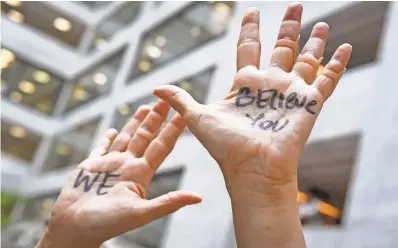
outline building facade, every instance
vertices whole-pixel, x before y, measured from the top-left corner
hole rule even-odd
[[[174,84],[185,89],[200,103],[209,103],[222,98],[228,91],[235,75],[236,45],[243,13],[250,5],[261,8],[262,69],[268,65],[282,18],[288,2],[56,2],[36,2],[2,1],[1,6],[1,168],[2,192],[11,192],[19,197],[9,210],[9,225],[1,238],[4,247],[30,247],[40,236],[55,200],[66,180],[66,175],[84,158],[103,132],[110,127],[121,128],[139,105],[152,103],[155,99],[152,93],[153,88],[164,84]],[[299,189],[298,200],[308,247],[398,247],[398,179],[398,86],[395,81],[396,58],[398,54],[398,2],[305,2],[300,47],[304,45],[316,21],[326,21],[330,26],[329,40],[325,51],[323,63],[328,61],[339,44],[347,42],[353,45],[352,59],[334,94],[328,101],[319,117],[299,165]],[[104,243],[104,247],[170,248],[235,247],[229,198],[218,166],[196,139],[187,130],[179,140],[173,152],[160,168],[148,190],[148,197],[154,197],[179,188],[196,192],[203,196],[202,204],[185,208],[172,215]]]

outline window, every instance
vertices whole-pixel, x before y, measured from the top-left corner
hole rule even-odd
[[[375,61],[377,57],[379,43],[389,2],[358,2],[340,11],[331,14],[305,26],[301,32],[301,39],[300,48],[301,50],[310,36],[313,26],[316,22],[321,21],[328,23],[330,27],[327,44],[325,49],[324,56],[322,63],[324,66],[329,61],[337,47],[344,43],[350,43],[353,47],[351,58],[347,66],[348,69]]]
[[[110,91],[116,77],[118,73],[119,66],[124,54],[124,48],[120,51],[106,60],[98,64],[91,69],[81,74],[75,81],[75,87],[71,93],[66,108],[66,112],[70,111],[85,104],[90,101]]]
[[[35,31],[44,35],[48,35],[65,43],[73,47],[77,47],[79,45],[81,37],[85,29],[85,25],[75,20],[63,15],[62,13],[54,9],[48,7],[46,3],[34,1],[33,2],[23,1],[1,1],[1,10],[7,17],[12,22],[20,24],[25,23],[29,28],[33,28]]]
[[[159,7],[165,3],[168,3],[164,1],[154,1],[153,4],[154,7]]]
[[[144,35],[143,39],[140,45],[137,60],[131,74],[130,79],[134,78],[140,75],[148,72],[190,51],[223,34],[226,30],[233,13],[234,2],[196,2],[176,16],[172,18],[165,23]]]
[[[104,8],[109,6],[114,1],[75,1],[79,4],[91,10],[97,10],[104,9]]]
[[[86,157],[88,155],[94,134],[100,120],[99,118],[80,125],[72,130],[59,135],[55,137],[53,141],[51,150],[49,153],[45,163],[44,170],[48,171],[53,170],[72,165],[76,165],[83,161]]]
[[[298,201],[300,205],[300,216],[304,225],[337,225],[341,223],[343,214],[346,196],[350,181],[352,169],[354,165],[360,136],[358,133],[344,136],[308,144],[305,149],[300,159],[298,170],[298,187],[300,191],[298,195]]]
[[[96,50],[100,50],[107,44],[114,34],[122,29],[134,21],[138,15],[142,2],[129,2],[122,5],[119,10],[115,13],[109,18],[105,19],[103,22],[99,23],[96,31],[94,37],[93,41],[91,45],[91,51]]]
[[[192,95],[195,100],[201,103],[204,103],[212,76],[215,69],[213,66],[192,76],[181,80],[171,84],[173,84],[182,88]],[[125,104],[120,106],[116,114],[115,123],[115,128],[120,131],[134,113],[141,105],[145,104],[150,105],[156,102],[157,98],[151,94],[143,98],[130,104]],[[169,114],[168,119],[169,121],[174,113],[173,109]]]
[[[119,107],[117,112],[116,115],[115,124],[115,128],[120,131],[123,127],[128,121],[139,107],[140,106],[145,104],[148,105],[152,105],[157,101],[156,97],[151,94],[151,95],[145,97],[131,104],[125,104]]]
[[[1,151],[6,154],[25,161],[30,162],[33,160],[35,153],[39,145],[41,140],[40,136],[28,130],[22,126],[15,124],[10,123],[2,119],[1,124]]]
[[[2,246],[11,248],[30,247],[34,247],[40,240],[47,227],[50,217],[52,208],[57,198],[58,192],[50,195],[43,195],[39,197],[26,199],[26,205],[23,207],[21,219],[13,223],[7,228],[3,234],[2,241]]]
[[[167,221],[167,217],[163,217],[142,227],[126,233],[118,237],[119,245],[122,247],[126,246],[131,246],[132,243],[137,244],[141,247],[145,248],[160,247],[164,232],[166,227]],[[170,171],[172,172],[163,173],[155,175],[150,183],[147,188],[147,198],[152,199],[169,192],[174,191],[178,189],[180,180],[182,176],[183,172],[182,170]]]
[[[45,70],[34,66],[20,59],[11,51],[5,48],[2,48],[0,53],[1,61],[1,94],[11,102],[33,108],[45,114],[51,114],[55,107],[57,98],[60,92],[62,84],[62,80],[58,77]]]
[[[44,221],[42,222],[44,223],[50,219],[52,209],[58,197],[59,193],[58,192],[50,195],[42,196],[35,198],[27,199],[26,204],[26,205],[22,214],[22,221],[36,220]]]

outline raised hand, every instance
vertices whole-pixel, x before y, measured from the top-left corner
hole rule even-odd
[[[351,46],[347,44],[341,45],[336,51],[333,57],[325,67],[321,75],[316,76],[327,39],[328,27],[327,23],[317,23],[314,27],[310,38],[301,53],[297,55],[302,8],[301,4],[291,4],[288,9],[282,23],[276,46],[273,53],[270,67],[264,71],[258,70],[260,58],[259,10],[254,8],[249,9],[243,19],[237,50],[237,73],[231,91],[225,99],[208,105],[200,105],[186,91],[174,86],[165,86],[155,89],[154,94],[168,102],[182,115],[188,127],[220,165],[226,178],[227,186],[235,192],[255,194],[263,191],[263,185],[288,183],[296,179],[297,162],[317,117],[325,101],[332,93],[348,62],[351,52]]]
[[[259,69],[261,46],[259,32],[259,10],[251,7],[244,15],[237,48],[237,73],[231,91],[223,100],[207,105],[198,104],[186,91],[174,86],[165,86],[155,89],[154,94],[167,102],[182,115],[188,127],[221,167],[232,202],[233,208],[240,204],[252,208],[265,208],[273,206],[297,205],[297,164],[306,142],[324,103],[332,93],[345,70],[352,50],[350,44],[344,44],[339,47],[320,75],[316,76],[323,55],[328,33],[328,24],[318,22],[314,27],[310,38],[299,55],[298,44],[303,6],[296,2],[289,6],[283,19],[275,48],[273,52],[270,67],[263,71]],[[242,247],[257,247],[249,237],[245,241],[241,241]],[[294,209],[291,216],[296,217]],[[251,216],[254,222],[257,216]],[[235,222],[239,221],[234,214]],[[297,242],[295,247],[301,247]],[[249,218],[246,213],[245,218]]]
[[[179,135],[183,132],[185,125],[180,115],[175,115],[171,121],[160,131],[161,126],[168,114],[170,106],[160,99],[152,109],[144,106],[139,109],[119,134],[115,129],[108,130],[98,146],[94,149],[86,160],[82,162],[70,176],[67,184],[63,189],[54,207],[47,232],[37,247],[99,247],[101,243],[111,238],[144,225],[154,220],[174,212],[187,205],[199,203],[202,199],[195,194],[181,191],[172,192],[151,200],[145,200],[147,186],[159,166],[172,150]]]

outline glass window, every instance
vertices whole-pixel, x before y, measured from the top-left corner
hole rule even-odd
[[[46,221],[50,219],[52,209],[58,197],[59,193],[57,191],[57,193],[49,195],[29,199],[26,201],[26,205],[22,214],[22,221],[35,220],[41,220],[45,222]]]
[[[328,23],[330,27],[329,31],[328,40],[325,50],[322,63],[324,66],[329,61],[338,46],[344,43],[350,43],[353,47],[351,58],[347,66],[347,70],[374,61],[377,59],[378,48],[385,18],[386,18],[388,6],[389,2],[358,2],[346,8],[315,21],[303,27],[301,34],[300,50],[301,50],[310,36],[312,29],[316,22],[321,21]],[[321,66],[319,73],[323,68]]]
[[[45,70],[32,65],[20,59],[11,51],[5,48],[2,48],[0,53],[1,61],[1,94],[13,103],[20,104],[33,108],[45,114],[51,114],[55,107],[57,98],[60,92],[62,85],[62,79]]]
[[[104,61],[101,62],[93,68],[81,74],[75,81],[75,87],[71,93],[67,104],[66,111],[67,112],[80,106],[110,91],[113,83],[116,78],[121,60],[124,54],[124,49],[123,49],[117,53]]]
[[[33,160],[35,153],[39,145],[41,140],[40,136],[19,125],[13,124],[6,121],[5,122],[4,117],[1,122],[1,151],[6,154],[25,161],[30,162]]]
[[[168,3],[165,1],[154,1],[153,3],[154,7],[159,7],[165,3]]]
[[[192,95],[195,100],[203,104],[207,95],[208,90],[215,68],[211,67],[190,77],[183,79],[171,84],[178,86],[182,88]],[[150,105],[154,104],[157,100],[157,98],[151,94],[139,100],[132,103],[119,106],[115,119],[115,128],[120,131],[134,113],[141,105],[145,104]],[[169,112],[168,121],[173,116],[174,112],[173,110]]]
[[[134,21],[138,15],[142,2],[135,1],[133,2],[129,2],[122,5],[119,10],[110,17],[105,19],[104,21],[98,24],[91,46],[91,51],[100,50],[105,47],[114,34],[122,29]]]
[[[119,242],[121,247],[128,246],[132,244],[137,244],[141,247],[149,248],[156,247],[160,247],[164,232],[166,227],[167,221],[167,217],[163,217],[142,227],[126,233],[118,237]],[[170,171],[172,172],[163,173],[155,175],[151,182],[147,188],[147,198],[152,199],[169,192],[174,191],[178,189],[179,185],[183,172],[182,170]]]
[[[298,170],[298,187],[300,191],[298,194],[298,200],[301,220],[304,225],[337,225],[341,224],[347,191],[350,185],[351,172],[355,163],[360,134],[352,134],[327,140],[314,142],[307,145],[300,159]]]
[[[55,202],[57,198],[58,192],[50,195],[43,195],[39,197],[26,199],[26,204],[23,208],[21,218],[17,221],[8,226],[3,234],[2,239],[2,247],[14,248],[29,247],[34,247],[39,241],[43,235],[48,224],[50,217],[51,211]]]
[[[101,119],[97,118],[89,122],[82,124],[78,126],[72,130],[59,135],[54,138],[52,146],[45,163],[44,170],[48,171],[57,169],[71,165],[77,165],[85,159],[89,152],[90,147],[93,140],[94,134],[100,120]]]
[[[27,2],[29,1],[1,1],[1,10],[7,17],[11,21],[20,24],[25,24],[30,28],[39,33],[51,36],[73,47],[77,47],[79,44],[83,33],[85,29],[85,25],[71,18],[66,17],[60,12],[49,7],[44,3],[37,1]]]
[[[91,10],[95,10],[104,9],[104,8],[109,6],[114,1],[76,1],[78,4],[82,5],[87,8]]]
[[[196,2],[176,16],[172,18],[165,23],[144,35],[143,39],[140,45],[137,60],[132,71],[130,78],[131,79],[148,72],[188,52],[193,49],[202,45],[216,37],[222,35],[226,30],[232,16],[234,4],[233,2]]]

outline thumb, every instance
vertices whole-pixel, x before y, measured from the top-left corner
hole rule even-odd
[[[148,201],[147,209],[147,213],[150,217],[151,221],[165,216],[175,212],[184,206],[196,204],[202,201],[201,197],[195,193],[191,192],[181,191],[173,191]]]
[[[159,87],[154,90],[154,95],[163,100],[169,103],[173,109],[175,109],[183,118],[187,110],[192,110],[198,107],[199,103],[195,101],[189,93],[182,89],[174,85],[165,85],[160,87]]]

